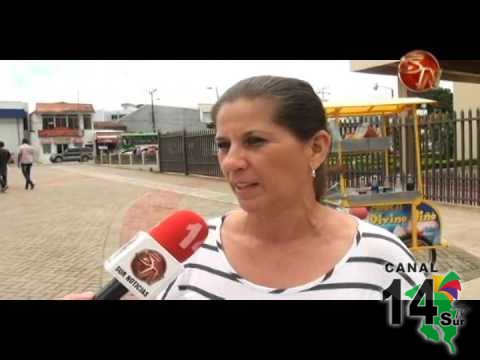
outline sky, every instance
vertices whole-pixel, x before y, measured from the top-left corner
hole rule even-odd
[[[201,103],[213,103],[216,99],[215,86],[220,94],[241,79],[256,75],[275,75],[300,78],[309,82],[316,91],[323,89],[328,93],[321,97],[331,101],[388,99],[391,95],[389,89],[380,87],[376,92],[373,88],[375,83],[385,87],[397,89],[397,78],[393,76],[356,73],[350,71],[350,61],[346,60],[269,60],[262,61],[240,60],[82,60],[2,61],[0,63],[0,101],[20,101],[29,103],[29,112],[35,111],[35,103],[46,102],[76,102],[93,104],[95,110],[120,110],[122,103],[151,104],[149,90],[157,89],[154,95],[154,105],[175,106],[195,108]],[[439,85],[452,89],[452,82],[443,82]]]

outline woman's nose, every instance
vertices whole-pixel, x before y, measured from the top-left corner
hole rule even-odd
[[[230,147],[229,151],[222,157],[220,162],[221,166],[225,172],[229,172],[247,168],[247,163],[244,152],[240,149],[232,147]]]

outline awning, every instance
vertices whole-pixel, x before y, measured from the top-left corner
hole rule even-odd
[[[326,114],[328,118],[337,117],[362,116],[387,115],[397,114],[414,105],[436,103],[436,101],[422,98],[395,98],[379,102],[354,102],[342,103],[328,102],[325,106]]]
[[[27,114],[25,110],[21,109],[0,109],[0,118],[15,119],[23,119],[27,117]]]
[[[96,138],[96,142],[98,143],[107,144],[114,144],[118,143],[118,136],[114,135],[105,135],[101,136],[97,136]]]

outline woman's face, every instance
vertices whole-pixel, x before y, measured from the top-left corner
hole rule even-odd
[[[311,173],[311,163],[312,153],[311,146],[298,140],[285,128],[273,122],[274,104],[272,100],[258,98],[253,100],[245,99],[239,99],[231,103],[226,103],[222,105],[217,115],[217,130],[216,139],[218,147],[218,159],[223,173],[230,184],[242,208],[248,212],[263,210],[289,208],[297,202],[302,202],[305,197],[313,199],[314,195]]]

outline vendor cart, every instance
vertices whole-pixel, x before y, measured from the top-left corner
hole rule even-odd
[[[384,102],[358,103],[327,103],[325,108],[332,137],[332,149],[329,164],[342,169],[337,176],[337,187],[328,192],[324,200],[328,203],[358,214],[359,209],[363,210],[365,220],[385,228],[395,234],[410,248],[414,251],[425,249],[429,251],[430,261],[434,263],[436,259],[436,248],[448,246],[446,242],[441,236],[441,226],[440,215],[433,205],[424,199],[425,190],[422,175],[419,121],[417,110],[420,105],[434,103],[433,100],[418,98],[394,98]],[[415,159],[415,174],[406,174],[393,166],[391,157],[399,146],[399,137],[397,136],[394,144],[391,125],[394,120],[405,125],[410,121],[410,129],[413,125],[413,139]],[[375,171],[359,176],[359,165],[367,167],[365,154],[375,154],[376,163]],[[345,127],[350,129],[351,133],[346,133]],[[403,140],[407,134],[404,130],[403,135]],[[370,124],[371,118],[376,120]],[[404,120],[398,120],[402,115]],[[351,123],[354,118],[357,122]]]

